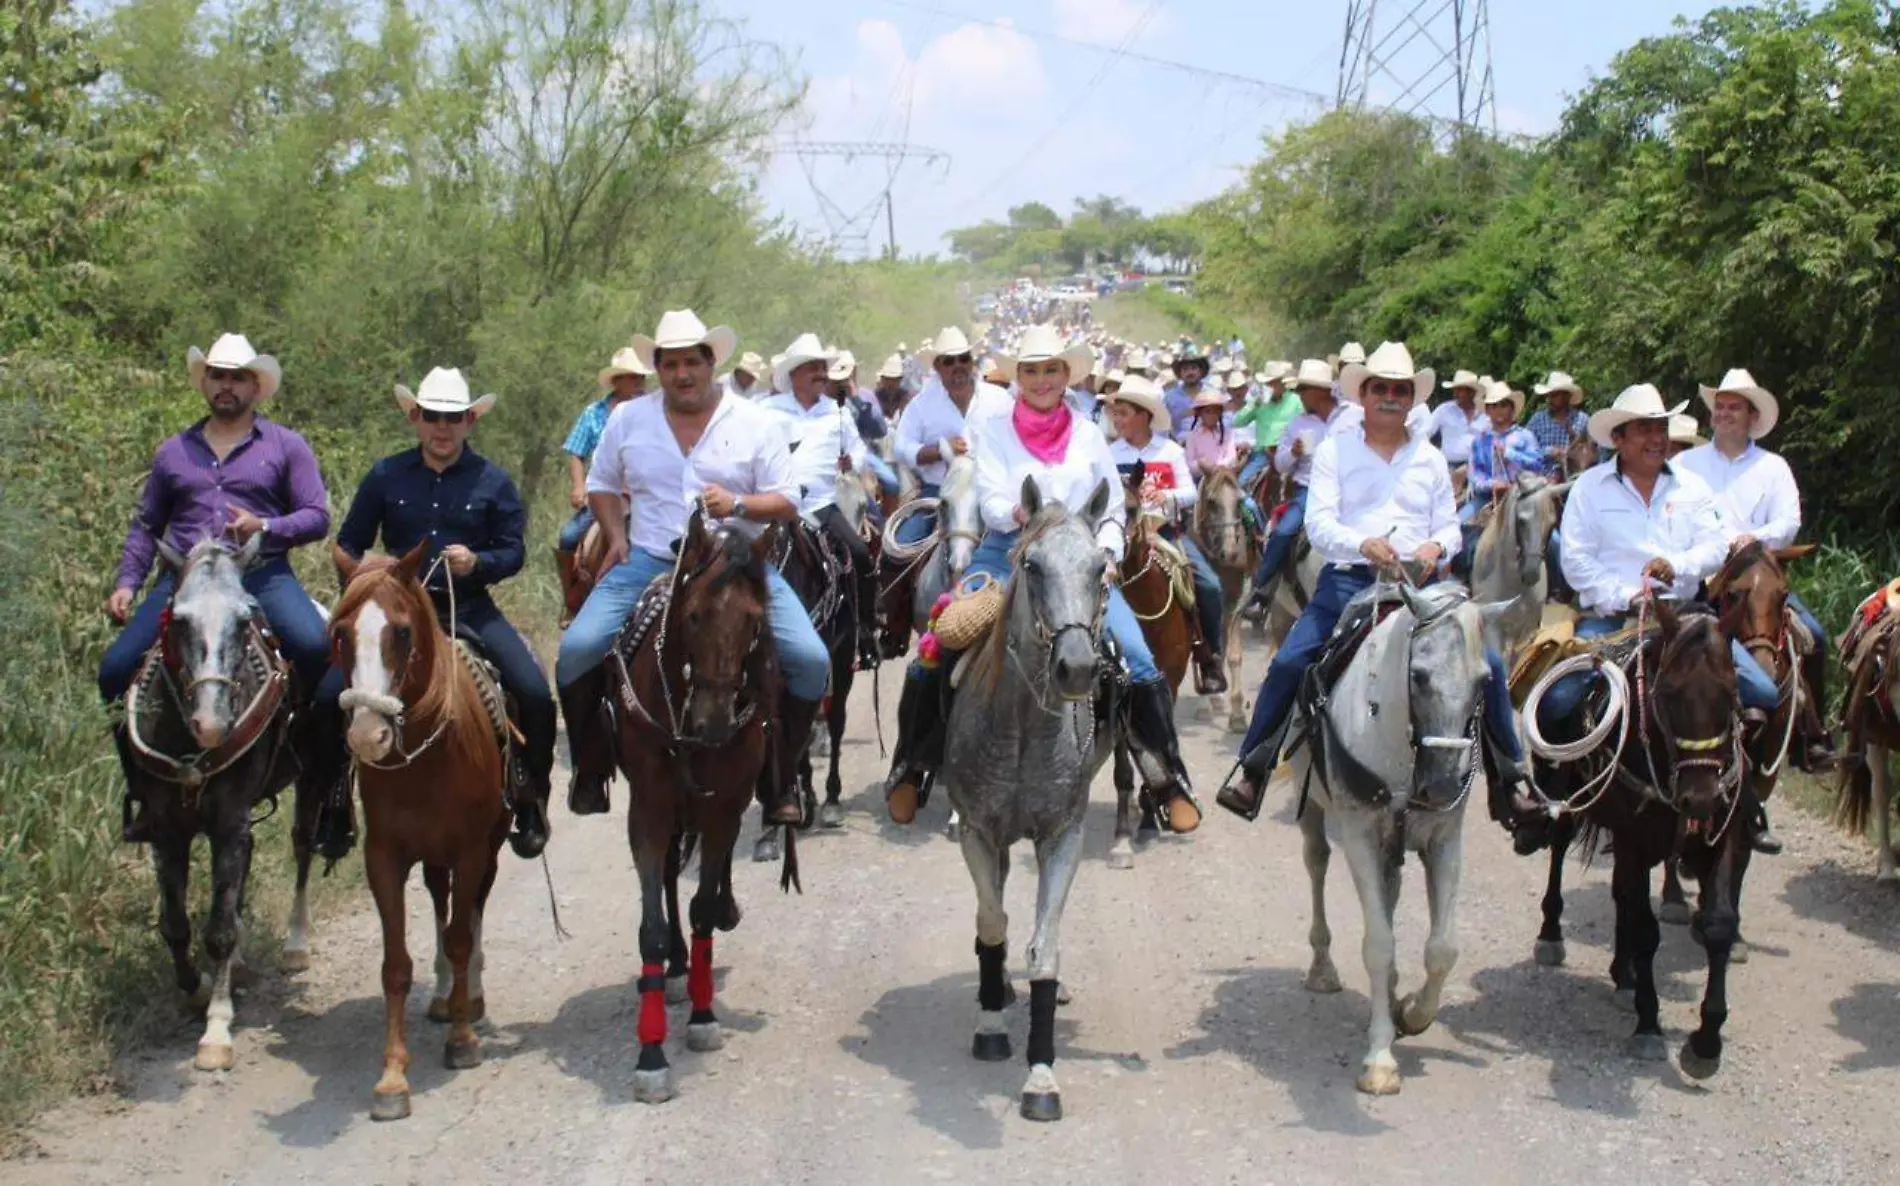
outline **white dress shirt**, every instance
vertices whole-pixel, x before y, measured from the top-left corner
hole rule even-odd
[[[1326,439],[1332,427],[1343,418],[1346,408],[1356,406],[1336,402],[1331,412],[1325,419],[1303,410],[1288,423],[1275,450],[1273,462],[1277,472],[1291,475],[1296,486],[1309,486],[1312,460],[1319,444]],[[1293,441],[1305,438],[1308,443],[1304,453],[1296,457],[1293,450]],[[1363,424],[1363,412],[1359,421]]]
[[[905,408],[895,433],[895,451],[897,460],[916,471],[923,482],[940,485],[947,473],[948,465],[943,459],[927,464],[919,464],[918,453],[924,446],[938,446],[944,439],[967,435],[966,423],[990,414],[1009,411],[1009,401],[999,388],[978,381],[968,403],[968,413],[959,410],[940,380],[933,375],[920,393]]]
[[[841,455],[849,455],[854,471],[863,469],[867,450],[856,427],[852,410],[821,394],[809,408],[802,405],[795,394],[786,391],[759,401],[758,406],[781,425],[791,458],[793,497],[802,514],[812,514],[834,502],[839,473],[838,462]]]
[[[1439,544],[1446,560],[1459,551],[1461,537],[1446,457],[1421,434],[1414,431],[1389,462],[1366,444],[1363,434],[1351,433],[1327,437],[1314,454],[1306,505],[1305,530],[1312,545],[1329,565],[1351,566],[1367,563],[1359,549],[1369,538],[1386,538],[1401,559],[1410,559],[1427,541]]]
[[[1672,460],[1672,464],[1687,470],[1703,480],[1716,497],[1726,535],[1731,540],[1744,534],[1753,535],[1773,550],[1793,544],[1801,525],[1800,498],[1796,481],[1785,459],[1750,442],[1739,456],[1732,459],[1721,453],[1713,443],[1692,448]]]
[[[737,495],[778,494],[797,500],[782,430],[754,403],[725,394],[690,454],[683,454],[665,415],[663,395],[627,401],[612,412],[593,457],[586,484],[588,493],[626,494],[630,502],[629,537],[631,546],[670,561],[672,545],[684,532],[691,506],[708,484],[717,485]]]
[[[1472,443],[1478,433],[1488,426],[1489,422],[1481,404],[1474,399],[1472,412],[1467,416],[1455,399],[1450,399],[1429,413],[1429,434],[1438,438],[1440,449],[1450,464],[1456,465],[1468,463]]]
[[[1138,450],[1125,439],[1118,439],[1109,445],[1110,456],[1118,467],[1141,463],[1145,471],[1145,481],[1164,495],[1163,508],[1171,518],[1180,516],[1197,501],[1198,492],[1182,445],[1166,437],[1153,436],[1147,445]]]
[[[742,386],[733,372],[718,379],[718,384],[729,394],[745,399],[756,399],[770,393],[770,386],[763,378],[755,376],[751,386]]]
[[[1092,423],[1076,419],[1064,456],[1053,464],[1030,455],[1014,430],[1013,404],[980,417],[972,417],[966,427],[976,465],[975,479],[982,519],[988,530],[1007,533],[1021,529],[1016,519],[1024,478],[1033,476],[1044,502],[1060,502],[1073,513],[1081,514],[1099,483],[1106,482],[1110,495],[1108,511],[1096,526],[1096,540],[1119,564],[1124,548],[1122,483],[1105,439]]]
[[[1622,476],[1615,458],[1578,476],[1570,489],[1561,523],[1563,571],[1585,613],[1600,616],[1622,615],[1643,588],[1642,571],[1652,559],[1665,558],[1676,572],[1673,594],[1680,599],[1692,597],[1699,583],[1726,560],[1728,539],[1714,496],[1700,478],[1670,462],[1658,479],[1648,504]]]

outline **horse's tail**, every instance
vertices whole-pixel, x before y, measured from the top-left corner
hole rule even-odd
[[[784,828],[785,836],[780,883],[781,891],[785,892],[795,889],[802,897],[802,885],[800,881],[797,856],[796,829],[789,825]]]
[[[1857,724],[1850,724],[1848,752],[1841,759],[1837,768],[1833,820],[1837,827],[1856,835],[1864,833],[1875,806],[1872,773],[1863,738]]]

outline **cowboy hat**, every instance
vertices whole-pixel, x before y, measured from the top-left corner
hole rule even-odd
[[[1705,445],[1709,442],[1699,434],[1699,425],[1694,416],[1687,414],[1671,416],[1669,426],[1669,440],[1673,443],[1679,443],[1694,447]]]
[[[1460,369],[1455,371],[1454,375],[1442,385],[1445,390],[1455,390],[1459,388],[1469,388],[1482,391],[1480,377],[1467,369]]]
[[[1182,351],[1169,362],[1170,367],[1178,377],[1181,370],[1188,365],[1199,365],[1204,375],[1212,373],[1212,365],[1207,357],[1199,351],[1197,347],[1190,346]]]
[[[1161,393],[1152,380],[1144,376],[1131,375],[1126,377],[1120,389],[1108,397],[1109,402],[1123,402],[1147,412],[1151,415],[1151,430],[1157,434],[1165,434],[1171,431],[1172,422]]]
[[[1362,362],[1347,362],[1340,373],[1339,382],[1347,402],[1360,403],[1364,383],[1371,378],[1411,381],[1415,405],[1424,402],[1436,385],[1436,376],[1432,368],[1415,368],[1412,357],[1404,344],[1390,341],[1383,343]]]
[[[1337,356],[1340,363],[1345,364],[1365,363],[1368,359],[1365,349],[1361,343],[1355,341],[1345,343],[1341,348]]]
[[[1112,397],[1113,393],[1105,390],[1111,383],[1118,388],[1125,384],[1129,376],[1126,371],[1116,368],[1108,371],[1102,378],[1099,385],[1103,390],[1098,390],[1096,397],[1098,401],[1104,401]]]
[[[1231,358],[1224,357],[1213,363],[1211,369],[1212,374],[1224,376],[1231,372],[1235,367],[1235,361]]]
[[[202,392],[204,388],[203,376],[208,368],[245,371],[253,375],[258,385],[260,398],[268,398],[278,390],[281,380],[281,367],[273,356],[258,354],[244,336],[239,334],[224,334],[217,339],[207,353],[191,346],[187,353],[187,369],[192,382]]]
[[[1267,377],[1260,382],[1267,382],[1290,379],[1294,375],[1296,368],[1292,362],[1285,360],[1271,360],[1266,362],[1261,373]]]
[[[1163,349],[1156,355],[1154,360],[1157,368],[1173,368],[1176,362],[1176,358],[1173,350]]]
[[[1196,395],[1190,403],[1190,413],[1194,412],[1204,408],[1216,408],[1225,409],[1227,405],[1227,397],[1218,391],[1210,390],[1203,390],[1200,394]]]
[[[1493,381],[1484,391],[1481,398],[1482,404],[1486,406],[1509,401],[1513,406],[1515,417],[1521,417],[1526,399],[1524,393],[1512,389],[1508,383],[1503,381]]]
[[[797,337],[778,358],[774,365],[774,386],[781,391],[790,391],[790,374],[799,367],[815,361],[826,363],[827,375],[834,356],[820,341],[815,333],[807,332]]]
[[[736,372],[742,372],[752,375],[755,379],[766,372],[767,365],[764,359],[754,351],[747,351],[740,356],[732,369]]]
[[[857,362],[852,352],[846,349],[835,353],[826,376],[835,382],[850,380],[857,368]]]
[[[634,348],[630,346],[617,350],[612,357],[609,366],[600,371],[598,379],[599,385],[602,389],[610,388],[613,378],[624,373],[644,377],[651,376],[653,371]]]
[[[1534,392],[1543,397],[1558,391],[1567,391],[1580,401],[1584,398],[1585,392],[1571,375],[1560,371],[1551,371],[1545,382],[1534,385]]]
[[[396,383],[394,390],[397,403],[406,414],[418,408],[441,412],[468,412],[472,418],[480,416],[492,407],[497,397],[491,393],[472,400],[469,386],[459,369],[436,367],[428,373],[413,393],[405,386]]]
[[[895,352],[885,360],[876,373],[876,377],[882,379],[902,379],[904,375],[904,360],[901,354]]]
[[[956,326],[945,326],[934,338],[923,341],[917,356],[920,362],[927,368],[932,368],[938,355],[955,356],[973,354],[971,343],[963,330]]]
[[[1720,384],[1714,387],[1699,386],[1700,397],[1710,411],[1714,411],[1716,395],[1727,393],[1744,397],[1757,409],[1758,415],[1748,432],[1752,440],[1770,435],[1778,422],[1778,403],[1774,395],[1758,384],[1746,369],[1734,368],[1725,374]]]
[[[1308,358],[1302,361],[1296,371],[1284,376],[1289,385],[1296,390],[1305,387],[1324,389],[1331,392],[1334,380],[1332,367],[1323,359]]]
[[[1245,389],[1251,386],[1254,380],[1244,367],[1236,367],[1229,371],[1226,376],[1225,386],[1230,390]]]
[[[658,349],[679,349],[705,345],[712,351],[712,365],[717,369],[729,358],[737,344],[737,335],[727,326],[717,326],[709,329],[692,310],[665,311],[652,337],[636,333],[632,339],[632,347],[649,368],[657,370],[656,355]]]
[[[1602,447],[1614,447],[1613,432],[1626,423],[1637,420],[1667,420],[1682,413],[1687,406],[1687,400],[1667,408],[1659,391],[1652,384],[1638,384],[1627,388],[1617,396],[1611,407],[1597,411],[1590,416],[1588,425],[1591,438]]]
[[[1085,344],[1067,345],[1058,330],[1049,325],[1036,325],[1024,332],[1013,354],[1000,353],[996,356],[995,365],[1006,377],[1013,379],[1019,365],[1024,362],[1060,360],[1068,366],[1071,382],[1078,381],[1092,370],[1094,363],[1093,351]]]

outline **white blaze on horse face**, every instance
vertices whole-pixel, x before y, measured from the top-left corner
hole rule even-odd
[[[357,617],[355,635],[355,664],[351,679],[352,686],[361,691],[378,696],[394,695],[389,674],[383,658],[383,643],[389,620],[382,607],[373,600],[368,600]]]

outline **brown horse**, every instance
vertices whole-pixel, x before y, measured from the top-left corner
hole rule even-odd
[[[1841,708],[1848,746],[1837,768],[1836,823],[1858,835],[1865,831],[1871,816],[1878,853],[1877,882],[1900,882],[1890,824],[1893,801],[1889,768],[1889,755],[1900,747],[1900,580],[1877,590],[1861,607],[1842,643],[1842,660],[1848,667],[1848,688]]]
[[[1572,479],[1598,464],[1600,455],[1598,446],[1586,432],[1572,432],[1563,457],[1563,472],[1565,480]]]
[[[630,784],[629,839],[641,891],[638,1057],[633,1094],[639,1102],[662,1103],[675,1095],[674,1075],[665,1055],[668,961],[677,968],[681,948],[677,880],[691,836],[699,838],[700,880],[689,908],[692,940],[686,986],[692,1007],[686,1036],[689,1050],[711,1052],[724,1044],[713,1006],[713,931],[734,928],[740,916],[732,894],[732,856],[738,833],[769,754],[768,723],[778,702],[778,680],[767,615],[767,568],[780,532],[771,526],[752,540],[736,525],[710,530],[697,509],[690,518],[664,606],[646,631],[609,657],[619,728],[619,763]],[[787,828],[784,885],[796,880],[795,841]]]
[[[589,594],[607,569],[607,540],[596,522],[590,525],[571,557],[557,553],[563,589],[564,606],[563,629],[577,615]]]
[[[1243,685],[1243,650],[1241,642],[1240,613],[1244,603],[1247,583],[1260,561],[1259,533],[1248,524],[1243,493],[1233,469],[1217,468],[1208,472],[1201,482],[1192,518],[1192,536],[1221,580],[1223,599],[1223,636],[1225,661],[1229,670],[1227,702],[1229,732],[1245,733],[1249,720]],[[1219,717],[1221,696],[1214,696],[1214,717]]]
[[[1157,666],[1172,692],[1177,695],[1190,663],[1195,614],[1182,600],[1174,578],[1156,545],[1161,520],[1142,512],[1131,495],[1130,515],[1120,583],[1123,595],[1140,624]],[[1115,868],[1132,868],[1136,830],[1135,761],[1128,739],[1118,729],[1114,751],[1113,777],[1117,790],[1117,819],[1108,863]],[[1140,797],[1139,834],[1144,841],[1158,833],[1159,821],[1148,795]]]
[[[404,887],[410,870],[419,862],[434,905],[438,950],[429,1018],[449,1023],[444,1058],[450,1070],[479,1066],[483,1052],[472,1025],[483,1016],[481,916],[498,868],[497,855],[510,827],[503,791],[505,757],[502,740],[485,707],[473,672],[444,630],[418,575],[427,542],[398,559],[371,556],[359,562],[337,547],[333,556],[345,588],[330,626],[335,654],[348,683],[340,701],[349,718],[347,741],[355,760],[366,825],[365,869],[382,923],[384,943],[382,974],[386,1021],[384,1066],[373,1095],[372,1118],[389,1121],[410,1115],[405,1009],[414,971],[406,943]]]

